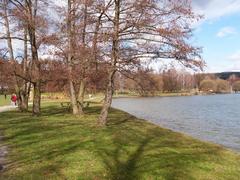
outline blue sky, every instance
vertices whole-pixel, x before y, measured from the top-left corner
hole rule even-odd
[[[202,56],[207,65],[204,72],[213,72],[236,71],[240,71],[240,0],[192,0],[193,9],[195,13],[200,14],[206,16],[200,22],[194,25],[195,28],[193,40],[194,44],[203,48]],[[14,46],[16,50],[21,49],[22,45],[19,41],[14,41]]]
[[[195,12],[202,14],[206,17],[196,25],[194,40],[194,44],[195,43],[203,48],[203,53],[202,55],[208,66],[205,69],[206,72],[212,72],[235,71],[240,71],[240,0],[193,0],[193,7]]]

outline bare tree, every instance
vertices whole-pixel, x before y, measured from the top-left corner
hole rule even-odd
[[[12,63],[12,65],[16,64],[16,60],[14,56],[14,52],[12,42],[12,36],[10,28],[9,17],[12,16],[13,16],[13,14],[9,14],[10,9],[11,10],[13,11],[14,9],[10,7],[10,1],[8,0],[3,0],[1,3],[2,11],[2,15],[4,20],[3,24],[6,30],[6,36],[4,37],[7,41],[8,52],[10,60]],[[26,81],[22,82],[16,75],[17,74],[13,74],[13,71],[11,71],[13,78],[13,79],[15,86],[15,90],[17,94],[18,98],[18,105],[20,110],[22,111],[26,111],[28,108],[28,97],[30,89],[30,84],[27,82]],[[23,37],[24,43],[24,50],[23,67],[23,73],[26,74],[27,65],[26,60],[27,62],[27,32],[25,27],[24,32],[24,39]],[[22,29],[20,28],[19,28],[20,30]]]
[[[73,110],[73,114],[84,114],[81,106],[83,104],[85,92],[88,86],[90,86],[93,79],[98,79],[97,68],[99,60],[99,50],[98,45],[102,43],[100,34],[102,33],[101,25],[103,22],[104,13],[110,6],[109,2],[106,4],[102,1],[98,1],[94,2],[89,0],[80,1],[76,0],[69,0],[67,5],[67,9],[65,9],[65,6],[59,8],[59,14],[65,13],[65,21],[62,21],[60,31],[56,34],[58,34],[58,40],[55,45],[56,49],[55,54],[63,59],[66,63],[68,71],[69,86],[71,102]],[[60,22],[57,22],[59,27]],[[106,16],[105,19],[106,22]]]
[[[193,14],[190,3],[186,0],[176,1],[155,1],[143,0],[139,1],[119,0],[114,0],[113,4],[105,14],[108,18],[108,22],[105,23],[103,29],[107,29],[106,33],[106,39],[108,42],[105,49],[105,53],[110,52],[105,58],[108,65],[108,80],[103,107],[100,115],[98,121],[101,126],[107,124],[107,119],[108,111],[111,105],[113,92],[114,92],[114,77],[117,71],[134,71],[136,66],[140,66],[147,61],[170,58],[168,59],[174,59],[185,66],[191,68],[202,67],[203,63],[199,55],[200,49],[190,45],[187,40],[191,37],[192,33],[190,26],[191,22],[197,20],[199,17]]]
[[[79,7],[78,9],[80,14],[78,18],[79,24],[77,27],[80,31],[76,34],[80,37],[78,45],[78,59],[79,69],[81,70],[79,74],[80,78],[80,83],[78,97],[78,101],[83,104],[85,92],[88,85],[88,82],[91,78],[91,76],[95,76],[97,75],[99,60],[99,51],[98,46],[101,42],[100,38],[99,33],[101,33],[101,25],[106,19],[104,14],[112,4],[112,0],[107,3],[103,1],[95,1],[85,0],[79,3]],[[95,68],[95,73],[94,71]]]
[[[42,82],[41,77],[41,65],[39,57],[39,50],[40,46],[49,42],[51,36],[47,32],[48,27],[48,23],[46,18],[43,13],[42,9],[45,9],[50,1],[46,2],[42,0],[8,0],[14,8],[14,15],[18,22],[19,25],[20,23],[24,32],[23,38],[15,36],[14,38],[24,41],[24,50],[23,73],[19,74],[18,72],[14,74],[26,81],[25,91],[28,92],[29,88],[29,81],[33,86],[34,93],[33,98],[33,110],[32,108],[33,115],[40,115],[41,91],[41,86]],[[27,68],[28,54],[27,49],[27,43],[29,41],[31,58],[29,58],[30,62],[28,64],[31,67]],[[23,95],[27,97],[25,99],[29,97],[26,93]]]
[[[51,1],[37,0],[8,0],[15,8],[16,16],[23,26],[24,33],[24,37],[14,37],[6,34],[8,40],[15,38],[23,40],[26,47],[24,51],[23,74],[16,73],[24,80],[33,84],[34,89],[33,114],[40,114],[41,86],[44,80],[41,77],[41,61],[39,57],[40,52],[39,48],[41,44],[54,43],[56,49],[55,54],[65,62],[73,114],[83,114],[83,110],[81,106],[83,102],[86,89],[95,81],[96,85],[97,74],[104,78],[105,92],[105,96],[103,106],[98,120],[99,126],[104,126],[107,122],[108,111],[111,105],[114,89],[115,76],[117,72],[127,75],[135,75],[139,73],[139,69],[144,69],[149,63],[162,59],[170,59],[175,60],[187,67],[194,69],[203,67],[203,62],[199,54],[202,49],[192,46],[188,41],[192,35],[191,23],[199,19],[192,11],[191,5],[189,0],[171,1],[159,0],[155,1],[147,0],[111,0],[103,1],[99,0],[95,1],[87,0],[66,0],[67,4],[61,9],[64,13],[64,20],[56,23],[60,30],[54,34],[58,37],[52,41],[51,37],[45,35],[49,27],[45,15],[42,10]],[[155,80],[149,73],[141,72],[152,81],[148,83],[144,80],[144,85],[151,86]],[[31,51],[27,53],[28,41]],[[31,53],[31,59],[26,55]],[[180,86],[185,88],[185,82]],[[138,81],[143,81],[139,77]]]
[[[7,0],[3,0],[2,6],[3,10],[3,16],[4,22],[3,24],[6,30],[6,37],[8,49],[8,52],[10,56],[10,60],[13,61],[14,61],[15,57],[14,59],[14,54],[12,44],[12,40],[10,31],[9,16],[8,11],[9,1]]]
[[[76,34],[75,24],[76,18],[76,9],[77,4],[75,0],[68,0],[67,20],[67,38],[68,44],[67,59],[67,63],[68,75],[70,92],[71,102],[72,106],[73,114],[77,115],[79,114],[83,114],[83,112],[82,107],[78,104],[77,99],[77,94],[74,86],[73,77],[73,69],[74,51],[74,45],[76,45],[76,40],[75,42]]]

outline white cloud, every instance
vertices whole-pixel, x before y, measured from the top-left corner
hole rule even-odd
[[[240,63],[236,64],[234,64],[230,69],[229,67],[229,71],[234,72],[239,72],[240,70]]]
[[[230,63],[222,64],[217,64],[213,66],[207,66],[205,70],[205,72],[212,73],[227,72],[231,72],[240,71],[240,61],[238,62],[237,62],[229,64]]]
[[[234,27],[230,27],[229,26],[221,28],[217,34],[217,37],[221,37],[219,38],[224,37],[225,37],[229,35],[237,34],[237,32],[235,28]]]
[[[225,71],[235,72],[239,72],[240,70],[240,61],[232,64],[230,64],[230,65],[225,67],[224,70]]]
[[[210,21],[221,17],[227,15],[233,14],[236,13],[240,13],[240,0],[192,0],[194,10],[198,13],[199,13],[205,16],[205,20],[210,20]]]
[[[240,63],[240,51],[238,51],[236,52],[231,55],[230,55],[228,59],[234,61],[239,61]]]
[[[205,72],[215,73],[218,72],[229,72],[240,71],[240,50],[237,51],[227,56],[223,57],[219,59],[218,63],[214,62],[212,62],[206,66]]]

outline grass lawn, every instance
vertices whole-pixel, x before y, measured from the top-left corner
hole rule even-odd
[[[210,180],[214,179],[219,180],[223,179],[236,180],[240,179],[240,155],[217,145],[199,141],[188,136],[165,129],[136,118],[124,112],[116,110],[111,110],[108,126],[101,129],[96,126],[96,121],[100,108],[99,106],[94,106],[87,109],[86,114],[81,118],[70,115],[57,103],[48,104],[43,107],[43,112],[41,117],[32,117],[30,113],[9,112],[1,113],[0,118],[0,127],[5,135],[4,142],[10,149],[7,162],[7,169],[0,175],[0,179],[31,179],[35,180],[42,179],[122,179],[126,180],[131,179],[167,179],[171,180],[176,179],[188,180],[195,179]]]
[[[0,95],[0,106],[9,105],[11,104],[10,95],[8,95],[6,101],[4,95]]]

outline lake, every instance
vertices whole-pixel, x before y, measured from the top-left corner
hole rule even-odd
[[[150,121],[163,127],[188,134],[199,139],[214,142],[235,150],[240,151],[240,94],[230,94],[226,95],[219,95],[197,96],[168,97],[158,97],[136,98],[119,98],[113,100],[112,107],[125,111],[139,118],[145,119]]]

